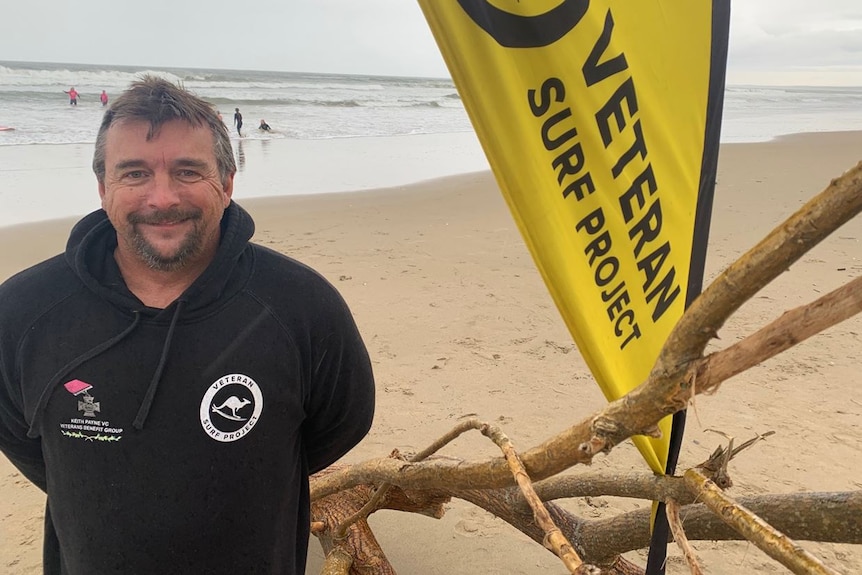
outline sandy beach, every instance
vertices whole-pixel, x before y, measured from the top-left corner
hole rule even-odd
[[[378,390],[377,414],[370,435],[344,459],[346,463],[384,456],[394,449],[418,451],[451,429],[460,417],[471,414],[502,427],[519,450],[529,448],[603,407],[604,402],[547,292],[489,171],[477,171],[409,185],[356,192],[280,196],[278,182],[284,177],[275,154],[253,148],[237,185],[237,200],[254,215],[257,225],[256,240],[319,269],[342,293],[352,308],[373,360]],[[707,430],[719,430],[741,441],[771,430],[776,434],[733,461],[733,495],[862,489],[862,396],[859,389],[862,318],[855,317],[728,381],[715,396],[700,396],[690,414],[680,460],[681,470],[705,460],[723,438]],[[769,142],[722,146],[704,285],[843,171],[862,160],[862,132],[837,132],[788,136]],[[386,511],[372,516],[372,527],[398,573],[424,575],[565,573],[565,568],[551,553],[483,510],[456,499],[441,520]],[[857,216],[741,308],[721,331],[712,349],[724,348],[790,309],[816,298],[862,274],[862,220]],[[12,574],[40,574],[44,497],[0,456],[0,571]],[[72,218],[0,228],[0,280],[63,249]],[[705,571],[713,575],[786,572],[749,543],[694,542]],[[804,543],[804,547],[843,573],[862,573],[862,546]],[[644,501],[605,497],[566,501],[566,507],[587,518],[604,517],[650,505]],[[592,471],[647,471],[634,445],[628,441],[594,463]],[[494,446],[476,434],[458,439],[443,453],[466,459],[496,455]],[[88,166],[76,146],[53,146],[68,166]],[[671,544],[668,574],[689,573],[677,549]],[[319,572],[321,548],[311,541],[308,573]],[[95,182],[73,193],[90,193],[97,206]],[[644,565],[646,552],[632,552],[627,557]],[[38,161],[19,150],[21,163],[36,165]],[[251,189],[274,197],[248,198]]]

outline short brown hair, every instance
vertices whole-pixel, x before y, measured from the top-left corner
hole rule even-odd
[[[181,86],[177,86],[166,80],[150,75],[146,75],[132,83],[128,89],[116,98],[104,115],[97,137],[92,167],[99,181],[104,182],[106,168],[105,163],[105,149],[108,129],[116,122],[124,119],[147,121],[151,125],[146,139],[152,139],[157,133],[161,125],[172,120],[182,120],[193,126],[209,128],[213,136],[215,158],[223,185],[226,185],[229,177],[237,171],[227,128],[220,118],[214,106],[191,93]]]

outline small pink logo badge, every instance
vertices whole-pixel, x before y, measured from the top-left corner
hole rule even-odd
[[[93,387],[92,385],[80,380],[76,379],[68,382],[64,384],[65,389],[72,394],[76,396],[89,390]]]

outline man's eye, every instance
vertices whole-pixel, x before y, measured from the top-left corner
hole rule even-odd
[[[195,181],[200,180],[202,176],[197,172],[193,170],[181,170],[177,172],[177,177],[183,181]]]
[[[145,172],[141,170],[135,170],[126,173],[122,176],[126,179],[130,179],[134,180],[139,179],[145,177]]]

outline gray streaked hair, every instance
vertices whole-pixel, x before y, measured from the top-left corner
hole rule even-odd
[[[213,135],[214,153],[222,184],[227,185],[228,178],[236,172],[236,165],[227,128],[219,116],[214,106],[198,97],[185,89],[166,80],[152,75],[146,75],[137,80],[113,102],[105,113],[98,132],[92,167],[99,182],[104,183],[106,169],[105,162],[105,149],[108,129],[115,123],[122,120],[135,120],[149,122],[150,128],[146,138],[149,140],[156,136],[161,125],[169,121],[180,120],[196,127],[207,127]]]

